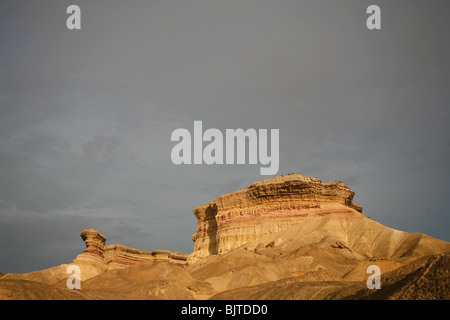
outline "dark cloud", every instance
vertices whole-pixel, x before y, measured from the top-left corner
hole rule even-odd
[[[355,201],[362,205],[366,214],[385,225],[407,231],[423,233],[449,241],[447,200],[449,172],[449,122],[450,44],[448,39],[449,21],[446,15],[450,8],[446,1],[377,1],[382,9],[382,31],[368,31],[365,25],[367,1],[285,1],[257,0],[205,1],[77,1],[82,10],[82,30],[70,31],[65,28],[67,1],[2,1],[0,12],[0,183],[0,251],[2,272],[26,272],[71,261],[84,248],[79,233],[86,227],[96,227],[108,237],[108,243],[121,243],[145,250],[164,249],[188,252],[192,250],[191,234],[196,230],[192,208],[267,177],[259,176],[259,165],[175,166],[170,161],[171,132],[177,128],[193,129],[193,120],[202,120],[204,128],[280,128],[280,174],[294,172],[348,183],[356,192]]]

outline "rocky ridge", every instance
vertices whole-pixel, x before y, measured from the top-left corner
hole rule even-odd
[[[37,281],[50,284],[54,284],[68,278],[67,267],[73,265],[80,267],[82,282],[110,270],[127,268],[136,264],[148,261],[163,261],[178,267],[182,266],[186,263],[188,256],[187,254],[165,250],[144,251],[119,244],[105,245],[107,238],[97,230],[93,228],[85,228],[80,235],[86,245],[86,249],[74,259],[71,264],[65,264],[47,269],[23,274],[6,274],[4,279],[16,279]]]
[[[87,261],[91,264],[99,265],[100,268],[109,269],[121,269],[144,261],[157,260],[167,260],[169,263],[177,265],[182,265],[186,263],[188,255],[183,253],[164,250],[155,250],[150,252],[141,250],[118,244],[106,245],[106,237],[97,230],[93,228],[86,228],[80,235],[85,242],[87,248],[74,260],[74,264],[81,264],[85,261]]]

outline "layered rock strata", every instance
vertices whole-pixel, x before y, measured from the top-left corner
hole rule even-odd
[[[86,249],[80,254],[76,258],[72,263],[81,267],[82,280],[86,279],[105,271],[113,269],[122,269],[146,261],[166,261],[173,265],[181,266],[185,264],[187,259],[188,255],[183,253],[164,250],[144,251],[118,244],[114,244],[106,246],[106,237],[97,230],[93,228],[87,228],[81,232],[81,238],[85,241]]]
[[[223,195],[207,204],[195,208],[193,212],[198,221],[196,233],[191,237],[195,243],[193,252],[189,259],[194,260],[216,254],[222,254],[265,235],[281,231],[304,221],[310,216],[323,216],[331,213],[336,214],[361,216],[362,208],[353,202],[354,192],[344,183],[339,181],[323,182],[318,178],[305,176],[298,174],[289,174],[256,182],[247,187],[231,193]]]

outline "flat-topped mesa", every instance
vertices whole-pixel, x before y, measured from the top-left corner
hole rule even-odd
[[[361,216],[362,208],[352,201],[355,193],[344,183],[339,181],[323,182],[318,178],[305,176],[298,174],[288,174],[256,182],[247,187],[228,194],[223,195],[210,203],[197,207],[192,211],[198,220],[197,231],[192,237],[195,244],[191,259],[202,258],[212,254],[222,254],[249,242],[257,239],[264,235],[284,230],[313,216],[333,214],[338,215],[342,214],[347,215],[353,214]]]

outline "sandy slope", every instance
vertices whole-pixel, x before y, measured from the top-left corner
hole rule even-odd
[[[217,299],[224,300],[229,299],[270,300],[280,299],[285,300],[308,299],[346,299],[405,300],[450,300],[450,294],[449,275],[450,253],[426,256],[394,271],[388,272],[382,275],[382,284],[380,290],[369,290],[366,285],[366,281],[321,281],[316,279],[296,278],[289,278],[250,287],[246,287],[225,291],[215,295],[210,299]]]

